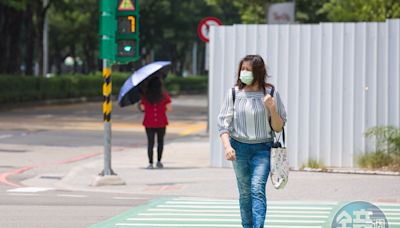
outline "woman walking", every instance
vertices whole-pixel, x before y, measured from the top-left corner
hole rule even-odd
[[[161,78],[157,76],[152,76],[154,77],[150,78],[144,89],[142,98],[141,99],[140,107],[144,112],[144,117],[143,124],[145,128],[147,136],[148,145],[147,149],[149,162],[148,169],[154,169],[153,160],[153,149],[155,142],[155,135],[157,135],[157,159],[156,168],[163,168],[163,165],[161,161],[163,152],[164,142],[164,138],[166,131],[166,127],[168,124],[168,120],[166,112],[171,110],[171,101],[170,97],[164,88]]]
[[[236,86],[228,91],[220,111],[218,118],[218,126],[220,137],[224,147],[226,159],[232,161],[237,181],[237,184],[240,197],[239,199],[242,224],[243,228],[263,228],[267,209],[265,190],[270,168],[270,152],[274,136],[274,131],[278,132],[281,131],[286,121],[286,114],[285,109],[278,93],[271,84],[265,83],[267,75],[266,67],[262,58],[258,55],[247,55],[240,62],[237,77]]]

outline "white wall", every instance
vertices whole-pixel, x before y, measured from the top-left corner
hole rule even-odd
[[[209,109],[211,165],[215,167],[229,167],[231,163],[226,161],[217,130],[217,118],[221,104],[228,90],[233,86],[239,61],[247,54],[260,54],[267,63],[270,80],[279,90],[288,114],[287,133],[287,143],[290,165],[296,169],[310,159],[321,160],[326,166],[345,167],[355,166],[355,155],[374,149],[374,145],[363,137],[363,133],[368,128],[379,125],[391,125],[400,126],[400,20],[389,20],[382,23],[325,23],[309,25],[239,25],[212,27],[210,35]]]

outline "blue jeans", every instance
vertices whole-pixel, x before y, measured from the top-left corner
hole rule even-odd
[[[236,159],[233,163],[233,167],[236,175],[238,188],[240,196],[239,200],[242,225],[245,228],[263,228],[267,209],[265,190],[270,170],[270,153],[272,142],[253,144],[241,143],[231,138],[231,146],[235,149],[236,155]]]

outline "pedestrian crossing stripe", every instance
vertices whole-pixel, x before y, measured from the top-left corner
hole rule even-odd
[[[150,227],[187,227],[202,228],[200,227],[229,228],[242,227],[241,222],[238,200],[213,199],[205,198],[181,197],[175,197],[173,198],[162,198],[150,201],[148,204],[136,207],[124,213],[105,221],[89,226],[92,228],[109,228],[138,227],[145,228]],[[272,228],[330,228],[331,221],[337,211],[348,202],[323,202],[301,201],[267,201],[267,211],[265,227]],[[389,228],[400,228],[400,204],[380,203],[372,203],[383,211],[389,223]]]

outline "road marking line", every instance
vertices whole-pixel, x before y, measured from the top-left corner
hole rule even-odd
[[[122,200],[146,200],[149,198],[141,197],[113,197],[113,199]]]
[[[138,213],[138,215],[143,216],[192,216],[199,217],[203,216],[218,217],[240,217],[240,213],[229,214],[223,213],[224,214],[207,213],[203,214],[199,213]]]
[[[186,209],[178,209],[158,208],[151,208],[147,210],[149,211],[164,212],[193,212],[197,213],[206,212],[213,213],[217,212],[222,213],[239,213],[239,209],[235,210],[201,210],[203,209],[198,210],[194,209],[190,210]],[[270,210],[268,207],[267,212],[268,213],[284,213],[291,214],[289,213],[296,214],[330,214],[330,211],[294,211],[274,210]]]
[[[235,210],[201,210],[191,209],[193,210],[187,209],[178,209],[160,208],[149,208],[148,211],[167,212],[211,212],[209,213],[217,212],[234,213],[235,213],[239,212],[239,209]]]
[[[218,227],[231,228],[242,227],[241,225],[215,224],[156,224],[138,223],[117,223],[116,226],[131,226],[150,227]]]
[[[23,187],[22,185],[14,183],[8,180],[9,177],[12,176],[20,174],[32,169],[41,167],[45,167],[56,164],[64,164],[71,163],[90,158],[96,156],[103,154],[101,153],[93,153],[91,154],[86,154],[71,158],[67,160],[60,161],[49,164],[40,165],[32,166],[28,166],[17,169],[15,169],[5,173],[0,173],[0,184],[3,184],[14,187]]]
[[[239,205],[239,202],[237,201],[231,201],[227,202],[221,201],[223,202],[213,201],[166,201],[165,204],[182,204],[180,205],[189,204],[196,204],[211,205],[215,204],[216,205]],[[299,206],[297,205],[307,206],[312,205],[312,206],[316,205],[321,206],[326,206],[337,205],[337,203],[325,203],[319,202],[321,203],[301,202],[296,202],[278,201],[268,201],[267,203],[268,207],[269,205],[273,206],[282,205],[290,205]]]
[[[181,131],[182,132],[178,135],[182,136],[186,136],[200,131],[205,130],[207,126],[206,127],[206,123],[202,122],[193,124],[188,125],[185,129],[187,130]]]
[[[208,218],[156,218],[152,217],[154,218],[128,218],[125,220],[132,221],[180,221],[199,222],[241,222],[241,219],[226,219]]]
[[[270,205],[276,205],[287,204],[291,205],[296,204],[303,204],[322,205],[338,205],[338,202],[324,201],[320,202],[304,201],[267,201],[267,204]],[[212,199],[189,197],[177,197],[179,198],[174,198],[171,200],[176,201],[180,201],[209,202],[214,202],[219,203],[223,202],[230,203],[237,203],[238,205],[238,200],[228,200],[216,199]],[[166,201],[169,202],[171,201]]]
[[[394,212],[392,211],[396,212],[400,212],[400,208],[379,208],[384,212],[389,211]]]
[[[202,222],[241,222],[241,219],[225,219],[205,218],[128,218],[125,220],[132,221],[177,221]],[[269,223],[318,223],[325,223],[325,221],[315,220],[276,220],[270,219],[266,222]]]
[[[400,220],[400,217],[386,217],[388,221],[389,220]]]
[[[35,166],[25,166],[27,167],[18,168],[20,169],[15,169],[5,173],[0,173],[0,183],[10,186],[15,187],[23,187],[22,185],[14,183],[8,180],[7,178],[11,176],[23,173],[31,169],[35,168]]]
[[[21,188],[10,189],[6,191],[8,192],[21,193],[30,193],[41,192],[54,190],[54,188],[50,188],[36,187],[23,187]]]
[[[5,135],[0,135],[0,140],[3,139],[9,138],[14,136],[10,134],[3,134]]]
[[[180,205],[189,204],[195,204],[212,205],[222,205],[220,204],[227,205],[239,205],[239,203],[237,202],[214,202],[208,201],[210,202],[205,202],[197,201],[199,202],[191,201],[183,201],[179,202],[175,201],[166,201],[165,204],[182,204]]]
[[[236,206],[207,206],[187,205],[157,205],[157,207],[166,208],[204,208],[223,209],[236,209],[240,207]],[[289,209],[308,210],[332,210],[332,208],[330,207],[319,207],[307,206],[309,207],[301,206],[292,206],[294,207],[288,206],[268,206],[268,209]]]
[[[176,197],[178,198],[174,198],[171,200],[182,201],[189,201],[187,200],[194,201],[204,201],[221,202],[237,202],[237,200],[233,200],[217,199],[204,198],[188,197]]]
[[[230,214],[207,214],[195,213],[197,214],[191,213],[138,213],[139,216],[189,216],[200,217],[204,216],[215,217],[239,217],[240,219],[240,213]],[[289,216],[292,218],[328,218],[328,216],[314,215],[291,215]],[[272,214],[268,215],[268,218],[287,218],[289,215],[281,215],[277,214],[271,215]]]
[[[380,207],[383,206],[383,207],[386,206],[391,206],[400,207],[400,204],[398,203],[382,203],[376,202],[378,203],[372,202],[372,204],[373,204]]]
[[[116,226],[131,226],[150,227],[218,227],[231,228],[242,227],[241,225],[221,224],[157,224],[139,223],[117,223]],[[283,225],[269,225],[268,228],[323,228],[320,226],[302,226],[294,225],[296,226],[287,225],[281,226]]]
[[[6,195],[15,196],[39,196],[39,194],[35,194],[23,193],[9,193]]]
[[[80,195],[66,194],[58,194],[56,195],[60,197],[64,197],[79,198],[84,198],[89,196],[86,195]]]
[[[386,215],[394,215],[397,216],[395,215],[400,216],[400,213],[392,212],[393,213],[389,212],[387,213],[383,213]]]

